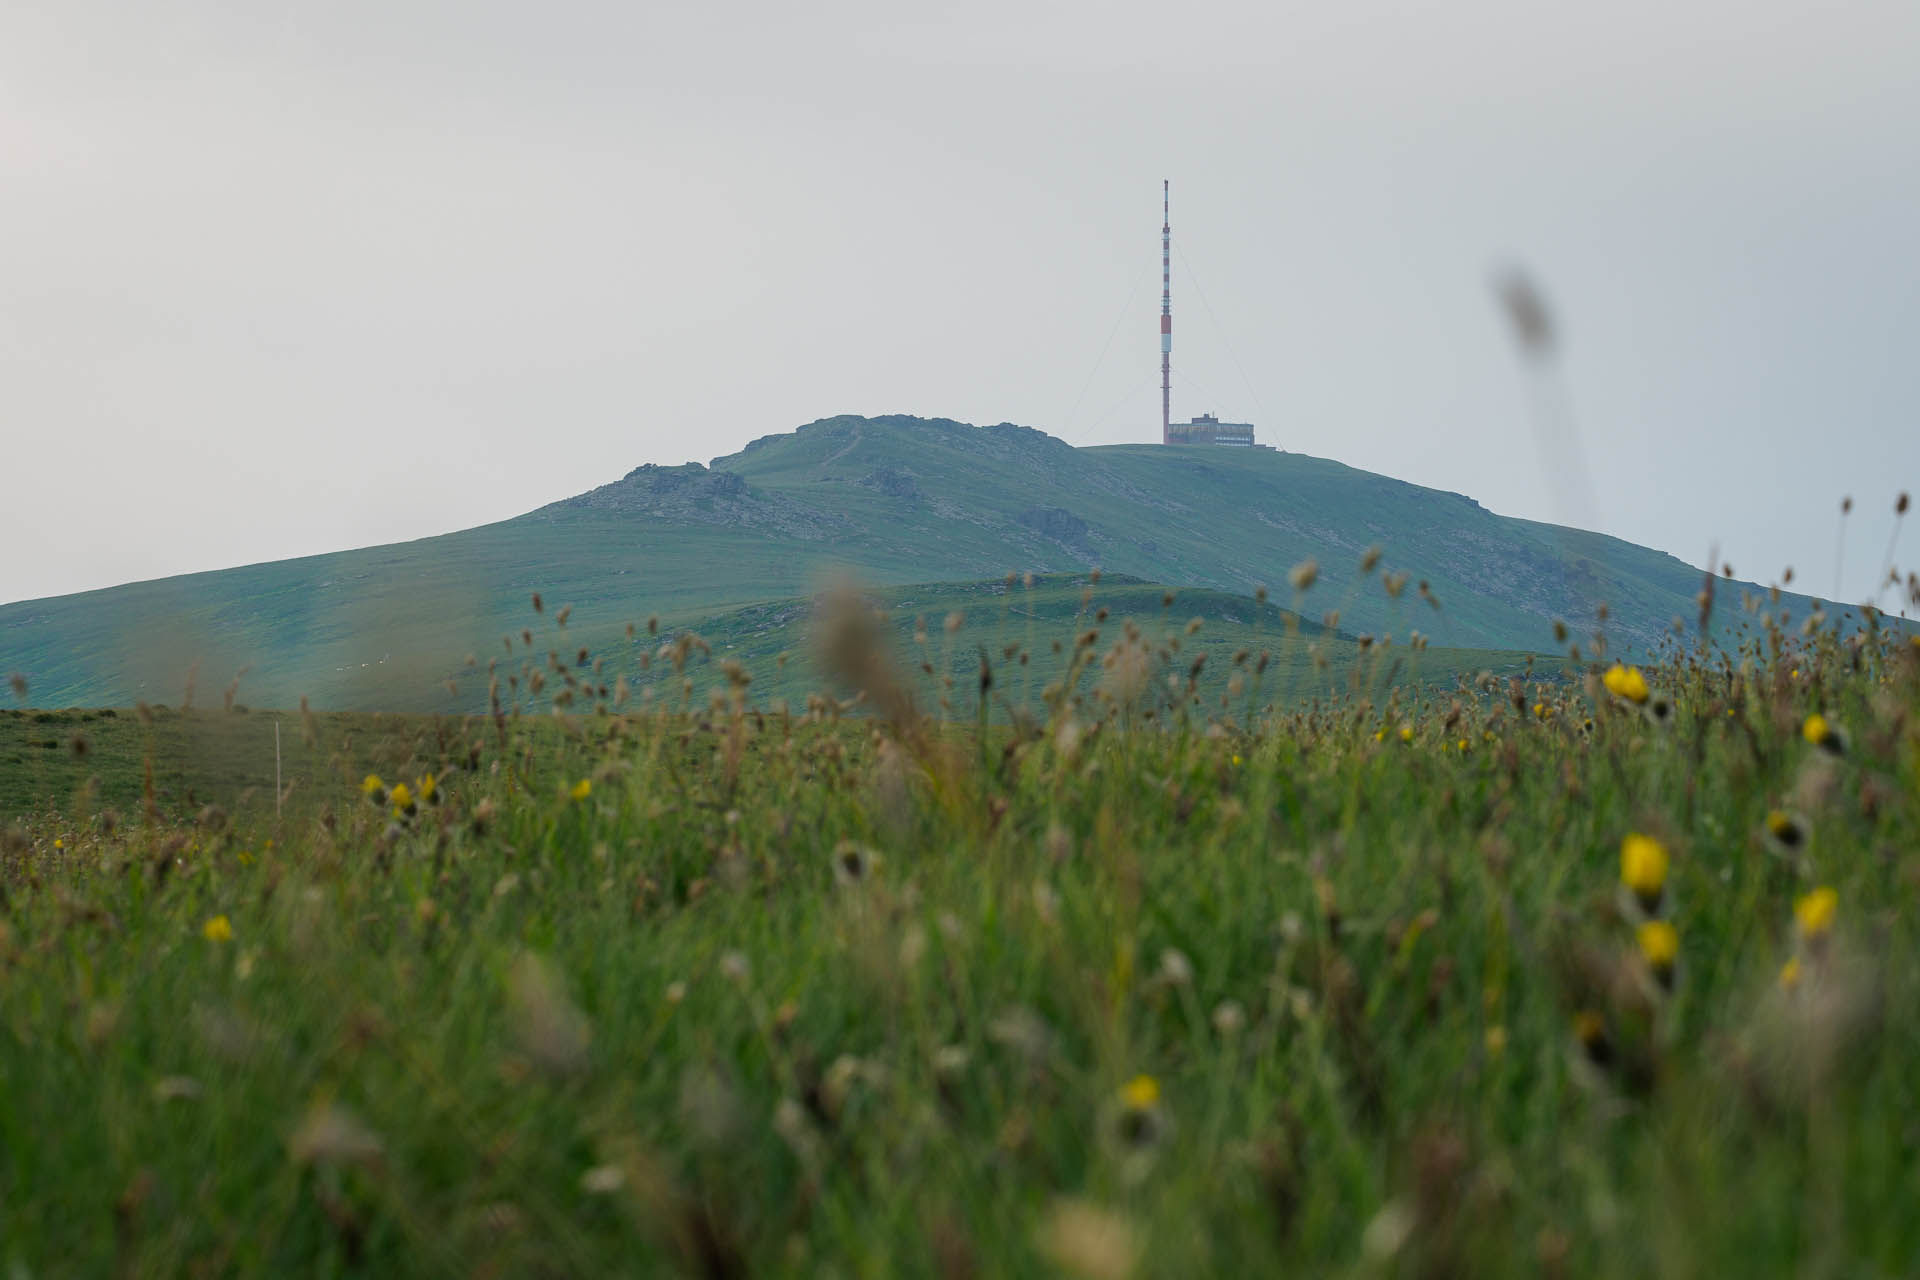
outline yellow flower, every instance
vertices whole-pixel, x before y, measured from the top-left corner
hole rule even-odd
[[[1231,758],[1232,763],[1236,768],[1242,764],[1242,757],[1236,753]]]
[[[234,935],[229,919],[224,913],[209,919],[203,926],[202,933],[207,940],[218,943],[231,942]]]
[[[1765,828],[1771,841],[1783,850],[1796,850],[1803,846],[1807,837],[1806,825],[1795,815],[1782,810],[1772,810],[1766,815]]]
[[[364,795],[372,796],[384,789],[384,783],[378,775],[370,773],[363,780],[360,787]]]
[[[1803,724],[1802,734],[1806,741],[1834,755],[1844,754],[1846,744],[1844,735],[1820,713],[1816,712],[1808,716]]]
[[[1811,940],[1823,937],[1830,932],[1837,909],[1837,892],[1829,886],[1821,886],[1796,900],[1794,909],[1799,932],[1804,939]]]
[[[1607,1037],[1605,1019],[1599,1012],[1592,1009],[1585,1009],[1576,1014],[1574,1021],[1574,1035],[1594,1064],[1603,1066],[1611,1060],[1611,1047]]]
[[[1801,977],[1801,966],[1798,956],[1789,958],[1781,968],[1778,979],[1781,987],[1787,990],[1793,990],[1799,984]]]
[[[1399,731],[1400,740],[1404,743],[1410,743],[1414,737],[1412,728],[1404,725]]]
[[[1374,737],[1377,742],[1384,742],[1386,735],[1386,729],[1381,729],[1376,731]]]
[[[1679,949],[1678,932],[1670,922],[1656,920],[1642,923],[1637,930],[1636,939],[1642,956],[1649,968],[1663,984],[1671,984]]]
[[[574,801],[585,801],[591,793],[591,783],[590,779],[583,778],[573,785],[568,793]]]
[[[413,811],[414,801],[411,791],[403,781],[393,785],[390,794],[390,798],[396,813],[407,813]]]
[[[434,775],[430,773],[420,779],[418,783],[418,790],[419,798],[428,803],[437,803],[437,781]]]
[[[1539,718],[1543,719],[1547,718],[1549,714],[1549,710],[1546,704],[1542,701],[1537,701],[1533,706],[1533,713]]]
[[[1669,852],[1657,839],[1637,833],[1630,833],[1623,839],[1621,847],[1621,880],[1636,896],[1647,911],[1653,912],[1660,903],[1669,866]]]
[[[1158,1105],[1161,1095],[1160,1083],[1151,1075],[1141,1074],[1129,1081],[1121,1090],[1121,1101],[1129,1111],[1150,1111]]]
[[[1464,753],[1468,751],[1470,747],[1469,739],[1462,737],[1458,743],[1458,750]]]
[[[1627,667],[1620,663],[1616,663],[1603,674],[1603,684],[1614,695],[1637,704],[1645,703],[1649,696],[1649,687],[1643,674],[1638,667]]]
[[[60,838],[54,838],[53,847],[57,850],[61,850],[65,848],[64,840]]]

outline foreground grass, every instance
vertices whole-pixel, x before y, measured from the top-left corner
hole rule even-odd
[[[1916,1024],[1920,653],[1905,639],[1770,634],[1740,664],[1676,655],[1649,682],[1468,685],[1436,700],[1338,701],[1270,719],[1203,720],[1146,651],[1109,650],[1105,685],[1002,732],[922,721],[867,668],[872,720],[754,714],[740,684],[708,709],[474,722],[449,735],[410,735],[374,798],[343,799],[272,829],[250,814],[42,814],[6,837],[0,951],[0,1250],[27,1274],[131,1273],[889,1274],[1904,1274],[1919,1255],[1920,1023]],[[1651,913],[1678,931],[1670,990],[1635,943],[1647,908],[1620,883],[1625,837],[1649,836],[1671,855]]]

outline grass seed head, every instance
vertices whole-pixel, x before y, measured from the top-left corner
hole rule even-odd
[[[338,1104],[322,1103],[313,1108],[298,1127],[290,1140],[291,1153],[296,1163],[303,1165],[338,1166],[358,1165],[372,1167],[380,1163],[384,1147],[383,1141],[350,1110]]]
[[[1038,1230],[1036,1243],[1040,1252],[1060,1270],[1083,1280],[1128,1280],[1138,1268],[1142,1247],[1129,1220],[1085,1200],[1064,1200],[1056,1203]]]
[[[584,1014],[571,1002],[556,971],[543,957],[525,951],[512,963],[507,982],[507,1000],[512,1026],[519,1047],[535,1065],[554,1075],[571,1075],[585,1069],[592,1030]]]

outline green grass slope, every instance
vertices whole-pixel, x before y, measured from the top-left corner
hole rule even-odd
[[[981,657],[990,663],[987,714],[998,725],[1048,718],[1047,687],[1058,685],[1090,707],[1106,674],[1098,659],[1132,629],[1152,652],[1141,679],[1164,709],[1168,674],[1185,681],[1200,659],[1187,711],[1248,724],[1268,705],[1297,705],[1354,694],[1376,699],[1405,686],[1444,686],[1489,675],[1555,677],[1559,666],[1515,651],[1358,645],[1357,639],[1242,596],[1216,591],[1179,591],[1127,578],[1061,575],[1032,581],[923,584],[869,592],[861,602],[887,621],[877,632],[900,681],[919,707],[966,720],[979,714]],[[273,814],[277,776],[288,814],[357,803],[359,781],[369,770],[392,779],[439,771],[495,730],[450,716],[299,712],[225,707],[131,709],[0,710],[0,819],[26,813],[73,814],[104,807],[130,819],[148,809],[189,820],[209,803],[238,818]],[[620,634],[581,669],[575,645],[547,620],[513,663],[502,663],[503,706],[517,708],[554,735],[566,729],[548,713],[567,685],[546,658],[609,695],[579,694],[560,703],[576,713],[607,701],[620,679],[628,682],[627,712],[684,708],[702,715],[734,663],[750,675],[746,704],[765,713],[802,712],[814,694],[851,698],[816,661],[821,615],[805,597],[754,605],[696,620],[689,629],[705,647],[689,647],[677,666],[666,653],[679,639]],[[1076,638],[1095,634],[1077,671],[1071,670]],[[469,701],[481,698],[485,683],[463,671]],[[529,693],[534,669],[547,676],[541,694]]]
[[[1090,653],[1102,658],[1131,630],[1146,647],[1154,685],[1198,671],[1195,686],[1206,709],[1243,717],[1260,707],[1358,694],[1374,698],[1397,686],[1444,684],[1491,675],[1557,674],[1559,665],[1520,651],[1384,644],[1361,647],[1357,637],[1247,597],[1216,590],[1177,590],[1131,578],[1085,574],[894,587],[867,593],[865,600],[886,621],[882,634],[896,668],[918,704],[968,718],[978,714],[982,660],[989,671],[988,713],[998,721],[1020,714],[1046,718],[1045,689],[1069,678],[1075,637],[1093,634]],[[725,681],[723,666],[731,658],[752,677],[749,701],[764,708],[783,701],[797,710],[812,692],[844,693],[816,661],[821,620],[812,600],[801,598],[752,606],[698,621],[690,627],[709,647],[689,661],[696,699],[702,705]],[[641,667],[617,644],[602,680],[626,674],[635,692],[670,705],[684,676],[662,661]],[[1083,695],[1098,684],[1105,670],[1094,660],[1084,664],[1070,692]]]
[[[1692,617],[1700,573],[1672,557],[1614,539],[1496,516],[1467,499],[1297,454],[1135,446],[1076,449],[1033,429],[899,417],[839,417],[761,440],[706,467],[641,467],[615,483],[501,523],[434,538],[0,606],[0,669],[26,674],[34,706],[125,705],[138,701],[219,705],[237,677],[237,699],[263,705],[434,710],[470,709],[474,690],[444,687],[470,653],[485,657],[531,621],[529,594],[576,606],[576,629],[597,645],[653,613],[673,627],[749,605],[808,595],[836,565],[874,586],[985,579],[1012,571],[1079,572],[1096,565],[1146,580],[1246,594],[1262,583],[1312,618],[1337,609],[1342,630],[1380,633],[1417,626],[1448,647],[1546,649],[1555,617],[1588,618],[1601,600],[1613,608],[1608,632],[1616,649],[1650,646],[1676,616]],[[1289,567],[1309,558],[1323,566],[1322,583],[1298,601],[1284,588]],[[1362,579],[1355,564],[1368,546],[1385,551],[1377,572]],[[1400,599],[1382,589],[1388,573],[1407,575]]]

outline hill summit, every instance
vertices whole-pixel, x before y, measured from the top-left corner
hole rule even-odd
[[[575,628],[616,628],[654,614],[671,627],[753,604],[804,597],[836,566],[875,586],[998,578],[1010,571],[1057,573],[1099,567],[1140,580],[1248,595],[1263,587],[1310,618],[1337,612],[1339,630],[1403,635],[1416,627],[1441,644],[1475,649],[1550,650],[1557,618],[1584,634],[1602,601],[1611,609],[1606,633],[1616,652],[1653,646],[1676,617],[1692,618],[1702,573],[1671,556],[1606,536],[1495,515],[1470,499],[1293,453],[1149,445],[1076,448],[1033,428],[900,416],[836,416],[763,438],[706,466],[637,466],[613,482],[501,523],[418,541],[185,576],[0,607],[0,668],[27,673],[36,705],[110,704],[181,699],[191,671],[209,691],[245,672],[242,697],[261,704],[393,709],[464,705],[441,687],[467,653],[493,651],[527,622],[530,592],[575,605]],[[1301,596],[1287,586],[1290,568],[1313,560],[1320,582]],[[1359,569],[1373,547],[1378,565]]]

